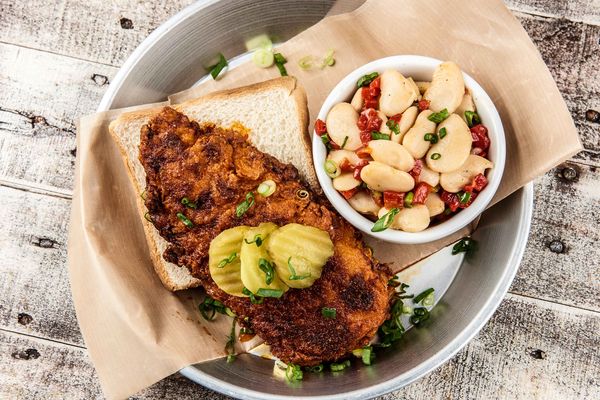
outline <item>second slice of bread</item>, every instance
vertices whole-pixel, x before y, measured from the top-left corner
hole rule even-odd
[[[316,191],[320,190],[313,166],[310,145],[310,137],[307,130],[308,116],[305,93],[293,77],[283,77],[252,85],[215,93],[179,104],[171,106],[199,123],[211,122],[224,127],[236,126],[240,124],[248,130],[248,139],[258,149],[275,157],[281,161],[295,166],[304,180]],[[145,171],[139,160],[140,128],[162,108],[153,109],[123,114],[110,124],[110,133],[120,149],[134,187],[138,193],[142,193],[146,185]],[[165,287],[173,291],[186,289],[199,286],[200,282],[190,274],[187,269],[165,261],[162,255],[168,245],[152,224],[143,218],[146,212],[142,199],[137,195],[140,214],[155,269]]]

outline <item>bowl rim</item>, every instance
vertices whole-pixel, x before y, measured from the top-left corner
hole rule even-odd
[[[418,244],[431,242],[448,236],[463,228],[477,218],[487,207],[493,198],[499,186],[505,166],[506,148],[504,130],[500,116],[490,97],[480,84],[468,74],[461,70],[467,87],[472,94],[477,110],[486,116],[485,121],[491,141],[489,156],[495,167],[487,172],[488,185],[477,197],[470,206],[448,220],[419,232],[413,233],[390,229],[379,232],[370,232],[373,222],[354,210],[347,201],[332,185],[332,180],[322,168],[326,158],[326,150],[320,140],[312,140],[313,162],[318,180],[326,196],[335,209],[350,223],[365,234],[387,242],[402,244]],[[435,58],[418,55],[395,55],[374,60],[357,68],[348,74],[332,89],[320,108],[317,118],[324,121],[330,109],[339,102],[349,101],[356,89],[356,82],[361,76],[374,71],[380,72],[392,68],[403,72],[410,68],[432,70],[444,61]],[[313,129],[312,138],[317,136]]]

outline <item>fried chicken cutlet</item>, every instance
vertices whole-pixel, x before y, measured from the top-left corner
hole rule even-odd
[[[200,125],[173,109],[167,107],[141,128],[140,160],[146,172],[146,196],[145,203],[154,226],[170,244],[162,256],[168,261],[188,268],[201,282],[207,293],[233,310],[241,322],[252,329],[271,346],[272,353],[284,361],[306,366],[339,359],[353,350],[367,345],[388,315],[392,288],[386,284],[391,275],[390,271],[374,259],[361,240],[360,234],[302,182],[295,167],[281,163],[273,157],[258,150],[248,142],[243,133],[209,124]],[[211,241],[222,231],[240,225],[256,226],[263,222],[272,222],[281,226],[292,222],[312,226],[328,232],[334,245],[334,254],[323,268],[321,278],[307,289],[290,289],[280,298],[265,298],[262,304],[252,304],[249,298],[232,296],[219,289],[211,277],[208,266],[208,252]],[[236,217],[236,206],[262,182],[271,179],[277,184],[275,193],[268,197],[256,195],[254,204],[240,217]],[[336,318],[327,318],[322,315],[322,307],[336,308]],[[184,197],[195,203],[197,208],[188,208],[181,203]],[[183,213],[190,223],[183,223],[177,213]]]

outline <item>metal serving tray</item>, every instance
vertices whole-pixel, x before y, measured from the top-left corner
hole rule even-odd
[[[241,355],[234,363],[228,364],[222,359],[189,366],[179,371],[185,376],[202,385],[231,396],[250,399],[269,399],[287,397],[362,399],[376,396],[402,387],[430,372],[449,359],[479,331],[497,308],[509,287],[520,263],[528,236],[532,212],[533,187],[529,184],[483,214],[479,227],[474,235],[479,244],[478,252],[469,257],[450,256],[450,248],[444,249],[422,262],[402,272],[401,279],[411,285],[411,292],[416,293],[427,287],[435,287],[438,302],[433,310],[430,322],[423,329],[410,329],[401,341],[387,351],[378,352],[376,361],[371,367],[355,362],[351,368],[340,373],[310,374],[301,382],[291,384],[273,374],[273,362],[248,354]],[[204,66],[220,51],[228,58],[244,54],[244,40],[265,32],[284,41],[312,25],[328,14],[350,11],[362,4],[363,0],[260,0],[204,0],[189,6],[157,29],[141,44],[125,63],[111,84],[99,107],[99,111],[165,100],[167,95],[190,87],[205,75]]]

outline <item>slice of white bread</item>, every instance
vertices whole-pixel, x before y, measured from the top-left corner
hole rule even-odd
[[[321,192],[313,166],[310,145],[310,137],[307,129],[308,113],[305,93],[293,77],[282,77],[245,87],[219,92],[171,106],[199,123],[211,122],[224,127],[243,125],[248,131],[249,141],[260,150],[296,167],[302,177],[313,190]],[[153,109],[124,113],[111,123],[109,129],[121,152],[131,180],[137,193],[142,193],[146,186],[146,177],[144,169],[139,160],[140,129],[154,115],[163,108],[159,107]],[[152,224],[144,219],[146,212],[141,196],[137,196],[139,209],[154,267],[165,287],[172,291],[181,290],[199,286],[200,282],[189,273],[187,269],[165,261],[162,255],[168,245]]]

